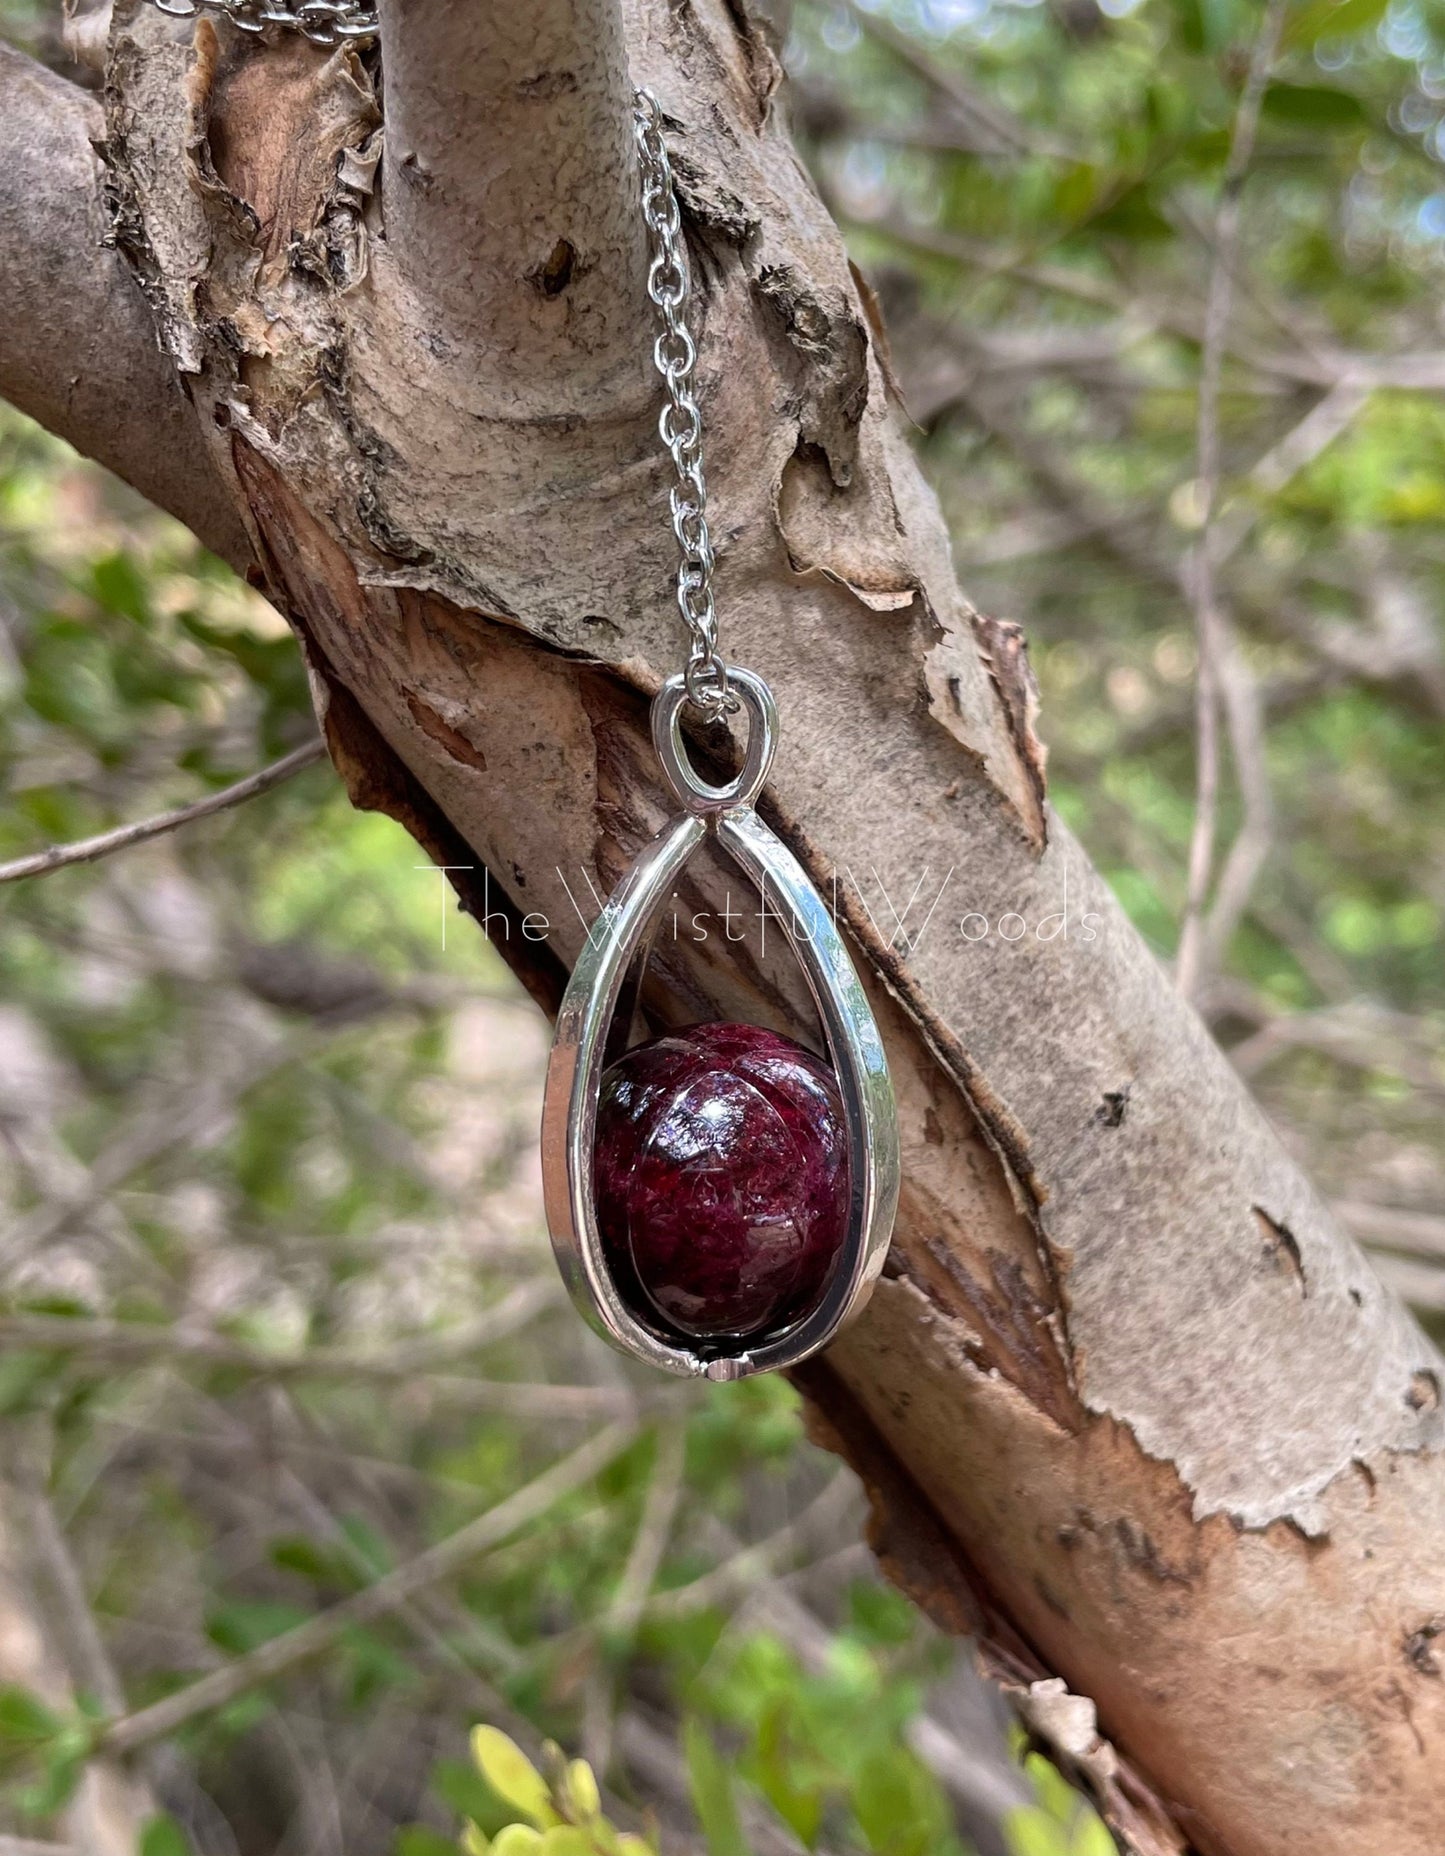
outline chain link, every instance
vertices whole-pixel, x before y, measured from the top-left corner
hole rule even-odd
[[[151,0],[160,12],[175,18],[193,18],[205,13],[228,19],[238,30],[257,35],[271,25],[299,32],[318,45],[333,46],[346,41],[359,41],[375,37],[379,31],[376,9],[364,0],[298,0],[295,5],[272,4],[267,0]]]
[[[671,518],[681,557],[677,577],[677,605],[691,642],[684,678],[690,700],[711,718],[737,709],[739,703],[729,687],[727,666],[718,649],[718,627],[712,587],[714,560],[707,520],[707,497],[702,458],[702,419],[692,386],[697,352],[687,321],[691,282],[670,158],[663,138],[661,109],[651,93],[641,88],[634,93],[633,129],[640,170],[642,211],[653,244],[646,288],[663,324],[653,346],[654,362],[667,394],[658,430],[678,477],[670,492]],[[290,5],[268,0],[151,0],[160,12],[175,18],[193,18],[203,13],[225,18],[241,31],[258,35],[270,25],[298,32],[317,44],[328,46],[374,38],[380,30],[373,0],[296,0]]]
[[[677,480],[669,493],[672,521],[681,557],[677,581],[677,604],[691,641],[685,679],[690,701],[712,718],[738,708],[718,646],[718,629],[712,586],[714,559],[708,528],[702,453],[702,421],[692,386],[697,350],[686,320],[691,283],[670,159],[661,130],[663,116],[652,93],[639,89],[634,96],[633,125],[641,177],[643,215],[653,243],[647,288],[662,325],[653,347],[654,362],[667,394],[657,428],[675,467]]]

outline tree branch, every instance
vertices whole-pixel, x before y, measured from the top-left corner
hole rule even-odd
[[[55,846],[0,865],[0,884],[46,874],[61,868],[102,859],[108,855],[167,834],[193,822],[228,810],[264,793],[327,757],[325,743],[318,739],[303,745],[257,772],[194,803],[79,841]]]
[[[243,523],[203,444],[195,412],[169,360],[159,349],[149,309],[118,254],[107,245],[109,227],[102,202],[100,165],[92,145],[104,132],[94,98],[0,42],[0,378],[0,394],[185,523],[207,546],[241,572],[253,559]]]
[[[646,349],[646,257],[630,133],[631,89],[618,0],[535,0],[522,8],[497,0],[454,6],[385,0],[380,9],[387,88],[387,156],[383,176],[388,246],[405,272],[404,291],[467,326],[486,330],[485,346],[460,357],[463,372],[483,372],[493,412],[502,419],[536,419],[616,391],[619,377],[635,390]]]

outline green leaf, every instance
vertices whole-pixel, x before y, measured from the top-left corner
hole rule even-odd
[[[1262,108],[1265,118],[1283,126],[1330,131],[1354,130],[1362,132],[1371,128],[1371,119],[1360,99],[1352,93],[1332,86],[1277,83],[1269,85],[1262,100]]]
[[[224,1603],[215,1610],[208,1621],[208,1633],[217,1646],[234,1655],[242,1655],[304,1622],[313,1614],[302,1607],[271,1600],[237,1599]]]
[[[1118,1856],[1118,1847],[1112,1834],[1101,1818],[1089,1811],[1075,1829],[1070,1856]]]
[[[37,1782],[20,1790],[16,1798],[21,1810],[38,1818],[51,1816],[69,1802],[84,1772],[92,1747],[89,1728],[81,1725],[67,1725],[45,1745],[43,1770]]]
[[[692,1799],[710,1856],[752,1856],[742,1827],[730,1769],[723,1760],[707,1728],[694,1716],[683,1724],[683,1742]]]
[[[192,1856],[191,1845],[182,1828],[175,1818],[167,1814],[160,1814],[148,1820],[142,1829],[136,1856]]]
[[[1053,1762],[1036,1751],[1028,1755],[1024,1762],[1025,1771],[1033,1786],[1038,1803],[1057,1823],[1067,1826],[1073,1823],[1079,1809],[1080,1801],[1079,1795]]]
[[[788,1726],[799,1713],[791,1698],[780,1695],[768,1708],[758,1727],[754,1777],[767,1799],[786,1824],[809,1849],[813,1847],[820,1833],[824,1798],[817,1784],[809,1784],[789,1743]]]
[[[10,1415],[34,1408],[40,1400],[41,1393],[63,1367],[63,1355],[31,1349],[17,1349],[0,1354],[0,1416]]]
[[[315,1583],[326,1585],[340,1585],[349,1590],[355,1587],[358,1582],[355,1572],[344,1560],[340,1553],[303,1536],[288,1536],[273,1542],[270,1551],[271,1562],[280,1569],[293,1572]]]
[[[594,1772],[587,1760],[578,1758],[568,1763],[564,1778],[566,1797],[571,1812],[580,1822],[588,1822],[599,1815],[601,1808],[600,1789]]]
[[[491,1835],[515,1818],[514,1808],[500,1798],[478,1771],[470,1764],[452,1760],[440,1760],[432,1769],[430,1780],[432,1790],[460,1816],[479,1825],[485,1834]]]
[[[540,1856],[595,1856],[596,1847],[590,1835],[578,1826],[555,1826],[543,1833],[540,1846]]]
[[[474,1728],[471,1738],[471,1751],[477,1768],[497,1795],[540,1827],[556,1822],[546,1782],[515,1742],[496,1728],[483,1724]]]
[[[149,600],[145,583],[134,559],[128,554],[116,553],[97,560],[91,570],[91,591],[98,604],[144,627],[150,623]]]
[[[504,1827],[492,1841],[490,1856],[541,1856],[544,1846],[541,1831],[519,1823]]]
[[[1196,54],[1214,55],[1224,50],[1230,43],[1236,29],[1237,15],[1233,0],[1175,0],[1175,7],[1180,25],[1180,35],[1186,50]]]
[[[0,1742],[37,1745],[53,1738],[63,1729],[64,1722],[44,1702],[27,1690],[18,1686],[0,1687]]]
[[[395,1856],[457,1856],[457,1844],[452,1840],[426,1825],[410,1825],[399,1829],[395,1841]]]
[[[900,1646],[910,1641],[917,1627],[917,1613],[902,1594],[889,1587],[858,1582],[850,1588],[848,1599],[849,1619],[855,1631],[872,1643],[882,1646]]]
[[[1312,46],[1321,39],[1350,37],[1377,27],[1388,10],[1389,0],[1314,0],[1313,4],[1304,6],[1287,26],[1282,41],[1286,49]]]
[[[853,1809],[871,1849],[879,1856],[929,1856],[943,1844],[948,1828],[948,1812],[933,1778],[906,1748],[896,1747],[869,1757],[860,1766],[853,1797]]]
[[[1038,1806],[1022,1806],[1006,1814],[1002,1822],[1003,1834],[1011,1856],[1070,1856],[1067,1834],[1056,1818]]]

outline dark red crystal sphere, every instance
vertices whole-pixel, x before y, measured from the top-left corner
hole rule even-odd
[[[846,1126],[836,1080],[827,1066],[792,1039],[744,1024],[708,1023],[643,1043],[608,1068],[601,1084],[593,1180],[599,1224],[608,1265],[621,1292],[642,1317],[696,1339],[755,1336],[800,1318],[818,1301],[845,1234],[849,1193]]]

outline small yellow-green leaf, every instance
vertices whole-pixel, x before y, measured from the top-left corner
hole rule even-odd
[[[1114,1837],[1100,1818],[1092,1813],[1083,1818],[1075,1829],[1072,1846],[1071,1856],[1119,1856]]]
[[[632,1833],[625,1833],[618,1838],[618,1856],[657,1856],[656,1845]]]
[[[585,1759],[575,1759],[569,1763],[566,1773],[566,1782],[569,1801],[576,1815],[583,1823],[597,1817],[601,1808],[600,1790],[593,1770]]]
[[[574,1826],[556,1826],[544,1833],[540,1846],[541,1856],[595,1856],[595,1845],[586,1831]]]
[[[461,1847],[466,1856],[491,1856],[492,1846],[490,1841],[475,1823],[468,1822],[462,1834]]]
[[[1068,1856],[1067,1834],[1056,1818],[1039,1806],[1021,1806],[1007,1813],[1003,1821],[1003,1831],[1011,1856]]]
[[[544,1847],[542,1833],[535,1829],[521,1824],[514,1824],[504,1828],[492,1841],[490,1856],[541,1856]]]
[[[494,1727],[479,1724],[472,1732],[471,1750],[478,1769],[499,1797],[540,1826],[556,1822],[545,1781],[514,1741]]]

